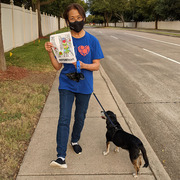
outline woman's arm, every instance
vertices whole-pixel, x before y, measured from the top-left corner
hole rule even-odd
[[[49,42],[46,42],[45,44],[45,48],[47,51],[49,55],[51,62],[53,66],[56,70],[60,70],[62,66],[62,63],[58,63],[58,61],[56,60],[52,51],[53,44]]]
[[[99,59],[95,59],[95,61],[94,59],[92,64],[86,64],[81,61],[80,62],[80,67],[81,69],[85,69],[91,71],[98,71],[100,66],[100,60]],[[76,68],[76,63],[77,62],[73,63]]]

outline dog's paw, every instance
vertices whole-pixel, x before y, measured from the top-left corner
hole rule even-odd
[[[136,178],[139,176],[135,173],[133,173],[133,177]]]
[[[119,153],[119,147],[117,147],[113,150],[117,153]]]
[[[103,154],[104,156],[108,155],[109,152],[104,151]]]

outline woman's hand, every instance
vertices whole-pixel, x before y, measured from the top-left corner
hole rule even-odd
[[[79,61],[80,63],[80,69],[85,69],[91,71],[98,71],[100,66],[100,60],[99,59],[95,59],[95,61],[94,59],[92,64],[86,64],[81,61]],[[76,66],[76,62],[75,62],[73,63],[72,64],[76,67],[74,68],[78,68]]]
[[[50,42],[46,42],[45,44],[45,48],[47,51],[49,55],[51,62],[53,66],[56,70],[60,70],[62,66],[62,63],[58,63],[58,62],[55,58],[53,53],[52,52],[52,47],[54,47],[52,43]]]
[[[54,47],[52,43],[50,42],[46,42],[45,45],[45,49],[49,52],[47,53],[52,53],[52,47]]]
[[[81,69],[85,69],[91,71],[98,71],[100,66],[100,60],[98,59],[94,59],[92,64],[86,64],[81,61],[79,61],[80,63],[80,67]],[[75,62],[73,63],[72,64],[76,67],[74,68],[78,68],[76,66],[76,62]]]
[[[79,61],[80,63],[80,69],[83,69],[84,65],[85,64],[81,61]],[[74,63],[72,63],[75,67],[76,68],[77,68],[76,63],[75,61]]]

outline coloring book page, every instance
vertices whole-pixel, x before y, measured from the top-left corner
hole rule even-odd
[[[61,33],[53,35],[50,36],[50,41],[53,45],[54,47],[52,48],[55,56],[58,62],[61,63],[71,63],[76,62],[76,57],[75,55],[73,43],[71,33],[69,32],[64,32],[66,33]]]

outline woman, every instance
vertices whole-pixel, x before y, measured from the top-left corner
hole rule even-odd
[[[75,112],[75,119],[72,132],[71,139],[71,144],[75,153],[80,154],[82,151],[82,149],[78,142],[80,139],[81,132],[83,128],[86,114],[88,107],[90,97],[93,90],[93,71],[99,70],[100,63],[100,59],[104,58],[100,45],[97,39],[83,29],[84,23],[86,19],[85,14],[83,7],[76,3],[74,3],[69,5],[64,13],[64,18],[66,22],[70,28],[77,59],[80,63],[81,71],[84,76],[84,80],[80,80],[79,82],[71,80],[67,76],[68,73],[76,72],[76,63],[70,64],[65,64],[60,74],[59,81],[60,110],[60,114],[59,119],[57,130],[57,160],[52,161],[49,166],[57,166],[61,168],[67,168],[67,165],[65,161],[68,140],[69,132],[69,128],[71,117],[72,106],[74,99],[76,99],[75,103],[76,107]],[[47,50],[52,64],[56,70],[61,70],[62,64],[57,62],[52,52],[52,44],[48,41],[45,45],[45,49]]]

